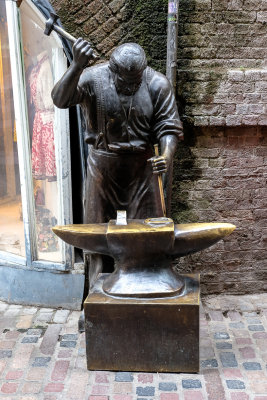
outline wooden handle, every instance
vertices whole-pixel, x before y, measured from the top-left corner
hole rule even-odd
[[[158,182],[160,194],[162,210],[163,212],[163,216],[166,217],[166,208],[164,195],[163,186],[162,177],[162,173],[158,174]],[[155,144],[154,147],[155,152],[155,156],[159,156],[159,153],[158,144]]]

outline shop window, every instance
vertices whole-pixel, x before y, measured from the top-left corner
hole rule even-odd
[[[1,224],[0,243],[0,260],[13,261],[30,267],[43,268],[67,269],[71,267],[73,254],[71,248],[59,241],[52,231],[52,226],[72,223],[69,133],[69,117],[68,110],[60,110],[54,107],[51,97],[51,89],[67,68],[67,62],[60,39],[53,33],[48,37],[44,35],[45,18],[30,0],[23,0],[19,9],[14,1],[0,2],[1,25],[0,30],[0,77],[1,93],[0,146],[0,170],[2,178],[0,185],[0,220]]]
[[[8,31],[5,1],[0,1],[0,14],[1,18],[0,29],[0,177],[1,175],[0,184],[0,251],[25,256],[25,246],[21,196],[17,145],[17,138],[14,109],[9,47]]]

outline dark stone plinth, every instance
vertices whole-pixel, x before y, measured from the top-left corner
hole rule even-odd
[[[147,299],[119,298],[109,296],[103,292],[102,287],[104,276],[100,277],[84,303],[87,363],[88,370],[146,371],[157,372],[199,372],[199,274],[191,274],[184,276],[186,294],[170,298]]]

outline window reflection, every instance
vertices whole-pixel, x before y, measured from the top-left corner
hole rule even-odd
[[[58,191],[57,172],[55,150],[55,119],[54,108],[51,96],[51,91],[54,85],[52,57],[53,47],[57,47],[52,37],[45,36],[43,32],[44,28],[44,23],[32,10],[26,2],[23,2],[20,8],[21,12],[22,34],[24,54],[25,73],[27,92],[28,114],[31,148],[32,170],[35,205],[35,212],[37,233],[38,259],[57,261],[61,261],[61,254],[57,237],[53,233],[51,229],[58,222]]]
[[[7,20],[6,15],[5,2],[0,1],[0,178],[0,251],[4,251],[18,255],[25,256],[25,250],[24,231],[22,213],[22,207],[20,189],[19,166],[18,161],[17,140],[13,101],[13,96],[10,61]]]

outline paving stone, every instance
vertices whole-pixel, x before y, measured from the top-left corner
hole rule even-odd
[[[227,387],[230,389],[245,389],[245,385],[244,382],[243,382],[239,380],[226,380]]]
[[[230,324],[229,322],[229,327],[233,329],[244,329],[245,327],[244,323],[242,322],[231,322]]]
[[[66,377],[68,370],[70,362],[66,360],[58,360],[60,361],[56,361],[54,368],[51,375],[51,380],[54,381],[64,381],[64,380]]]
[[[179,400],[179,395],[175,393],[161,393],[160,396],[160,400]],[[190,400],[194,400],[193,398]],[[148,399],[143,399],[146,400]]]
[[[138,382],[140,382],[144,384],[149,383],[153,383],[153,374],[151,373],[140,373],[142,374],[138,374]]]
[[[49,325],[43,337],[42,342],[40,346],[40,351],[45,355],[52,355],[54,352],[62,326],[61,324],[52,324],[50,325]]]
[[[113,391],[114,393],[123,394],[129,394],[133,392],[133,384],[130,382],[115,382],[113,386]]]
[[[217,342],[216,344],[216,348],[219,349],[232,349],[232,344],[228,342]]]
[[[197,390],[191,391],[193,390],[188,390],[184,392],[184,400],[204,400],[204,398],[202,392]]]
[[[32,344],[24,343],[26,344],[21,344],[18,349],[14,353],[12,358],[10,367],[16,369],[21,369],[25,368],[25,365],[28,365],[30,359],[33,352],[35,348],[36,347]]]
[[[254,318],[246,318],[248,324],[260,324],[262,323],[260,319]]]
[[[220,359],[222,363],[223,367],[237,367],[238,365],[237,361],[236,360],[235,354],[230,352],[223,352],[225,353],[220,353]]]
[[[95,374],[95,382],[98,383],[109,383],[109,373],[107,372],[101,372],[97,371]]]
[[[261,370],[262,368],[261,369],[261,364],[257,362],[244,362],[243,365],[246,371],[247,370]]]
[[[22,393],[27,394],[36,394],[41,392],[42,384],[37,382],[26,382],[21,389]]]
[[[31,365],[34,367],[46,367],[49,362],[51,361],[51,357],[36,357],[34,360],[33,364]]]
[[[177,387],[175,383],[173,382],[160,382],[159,385],[159,390],[168,392],[169,391],[176,391],[177,389]]]
[[[155,392],[155,387],[151,386],[147,386],[145,387],[137,387],[136,390],[136,394],[139,396],[154,396]]]
[[[249,400],[249,395],[244,392],[239,392],[237,393],[231,392],[230,395],[231,396],[231,400]]]
[[[30,314],[32,315],[36,313],[37,313],[38,309],[35,307],[23,307],[22,311],[20,312],[24,315]]]
[[[36,367],[32,367],[28,372],[26,378],[27,380],[32,381],[42,381],[44,378],[47,372],[47,370],[46,368]]]
[[[257,317],[257,312],[253,311],[249,312],[244,311],[246,312],[243,312],[243,316],[246,317]]]
[[[9,358],[13,357],[12,356],[12,351],[10,350],[0,350],[0,359]]]
[[[256,357],[255,352],[253,348],[251,347],[245,347],[243,348],[239,348],[239,352],[240,352],[242,358],[249,359],[257,358]]]
[[[28,329],[27,331],[27,335],[32,336],[36,336],[40,337],[42,335],[43,331],[42,329]]]
[[[21,342],[22,343],[37,343],[38,341],[38,337],[36,336],[27,336],[23,338]]]
[[[246,376],[249,381],[267,381],[267,377],[265,372],[261,370],[246,370],[245,372]]]
[[[77,343],[76,341],[61,341],[60,343],[60,347],[73,348],[75,348]]]
[[[261,332],[259,331],[264,331],[264,327],[261,325],[249,325],[248,328],[250,331],[255,331],[253,332],[258,331]]]
[[[267,339],[267,332],[256,332],[252,334],[252,337],[256,339]]]
[[[62,336],[62,340],[73,341],[77,341],[78,339],[78,335],[76,334],[65,334]]]
[[[113,400],[133,400],[133,396],[131,395],[119,394],[117,394],[113,396]],[[147,398],[146,400],[148,400]]]
[[[187,380],[182,380],[182,387],[186,389],[193,389],[202,388],[202,385],[200,381],[199,380],[191,379],[185,379]]]
[[[68,315],[69,317],[70,311],[68,310],[57,310],[53,318],[53,322],[57,324],[63,324],[67,321]]]
[[[15,305],[10,305],[6,310],[4,313],[4,317],[18,316],[17,315],[19,314],[22,307],[23,306]]]
[[[222,339],[227,340],[225,339],[230,339],[230,337],[228,333],[226,332],[216,332],[214,335],[214,339]]]
[[[6,383],[4,383],[1,387],[1,392],[5,394],[11,394],[16,393],[16,392],[18,388],[18,383],[8,382]]]
[[[132,382],[133,380],[133,374],[129,372],[117,372],[115,375],[115,381],[118,382]]]
[[[72,370],[70,377],[68,378],[68,382],[69,388],[67,393],[66,400],[68,399],[83,400],[88,399],[88,396],[86,396],[86,390],[88,382],[88,371],[86,370]]]
[[[223,369],[223,373],[226,379],[227,378],[243,378],[243,376],[240,370],[235,368],[226,368],[228,369]]]
[[[230,311],[227,313],[227,317],[230,318],[231,321],[240,321],[242,317],[241,316],[239,312],[235,311]]]
[[[72,355],[73,354],[71,349],[67,349],[69,350],[60,350],[58,353],[58,358],[70,358]]]
[[[215,353],[214,352],[213,347],[204,347],[200,346],[200,356],[203,360],[203,358],[206,359],[215,357]]]
[[[107,385],[94,385],[92,386],[92,390],[91,394],[94,395],[108,395],[109,393],[109,386]]]
[[[207,360],[201,361],[201,367],[204,368],[210,368],[208,367],[216,368],[218,367],[218,363],[216,359],[209,359],[211,360]]]
[[[266,381],[264,382],[250,382],[250,385],[249,385],[252,392],[254,392],[256,394],[266,394],[267,392],[267,383]]]
[[[20,316],[19,320],[16,325],[16,328],[19,329],[27,329],[32,326],[32,322],[33,316],[31,315],[23,315],[21,316]]]
[[[89,396],[89,400],[109,400],[109,396],[96,396],[92,395],[94,396]]]
[[[10,370],[6,375],[5,379],[8,380],[15,380],[20,379],[23,375],[24,371],[20,370]]]
[[[223,316],[222,312],[218,311],[209,311],[209,315],[211,319],[211,320],[216,321],[223,321]]]
[[[5,339],[9,340],[12,339],[16,339],[20,336],[20,332],[16,331],[8,331],[7,333],[6,331],[5,338]]]
[[[236,338],[235,340],[237,345],[248,345],[252,344],[252,340],[249,338]]]
[[[11,350],[15,347],[16,343],[15,341],[10,341],[2,340],[4,341],[0,341],[0,349],[3,350]]]
[[[62,392],[64,389],[64,384],[60,383],[49,383],[45,386],[44,391],[45,392]]]

